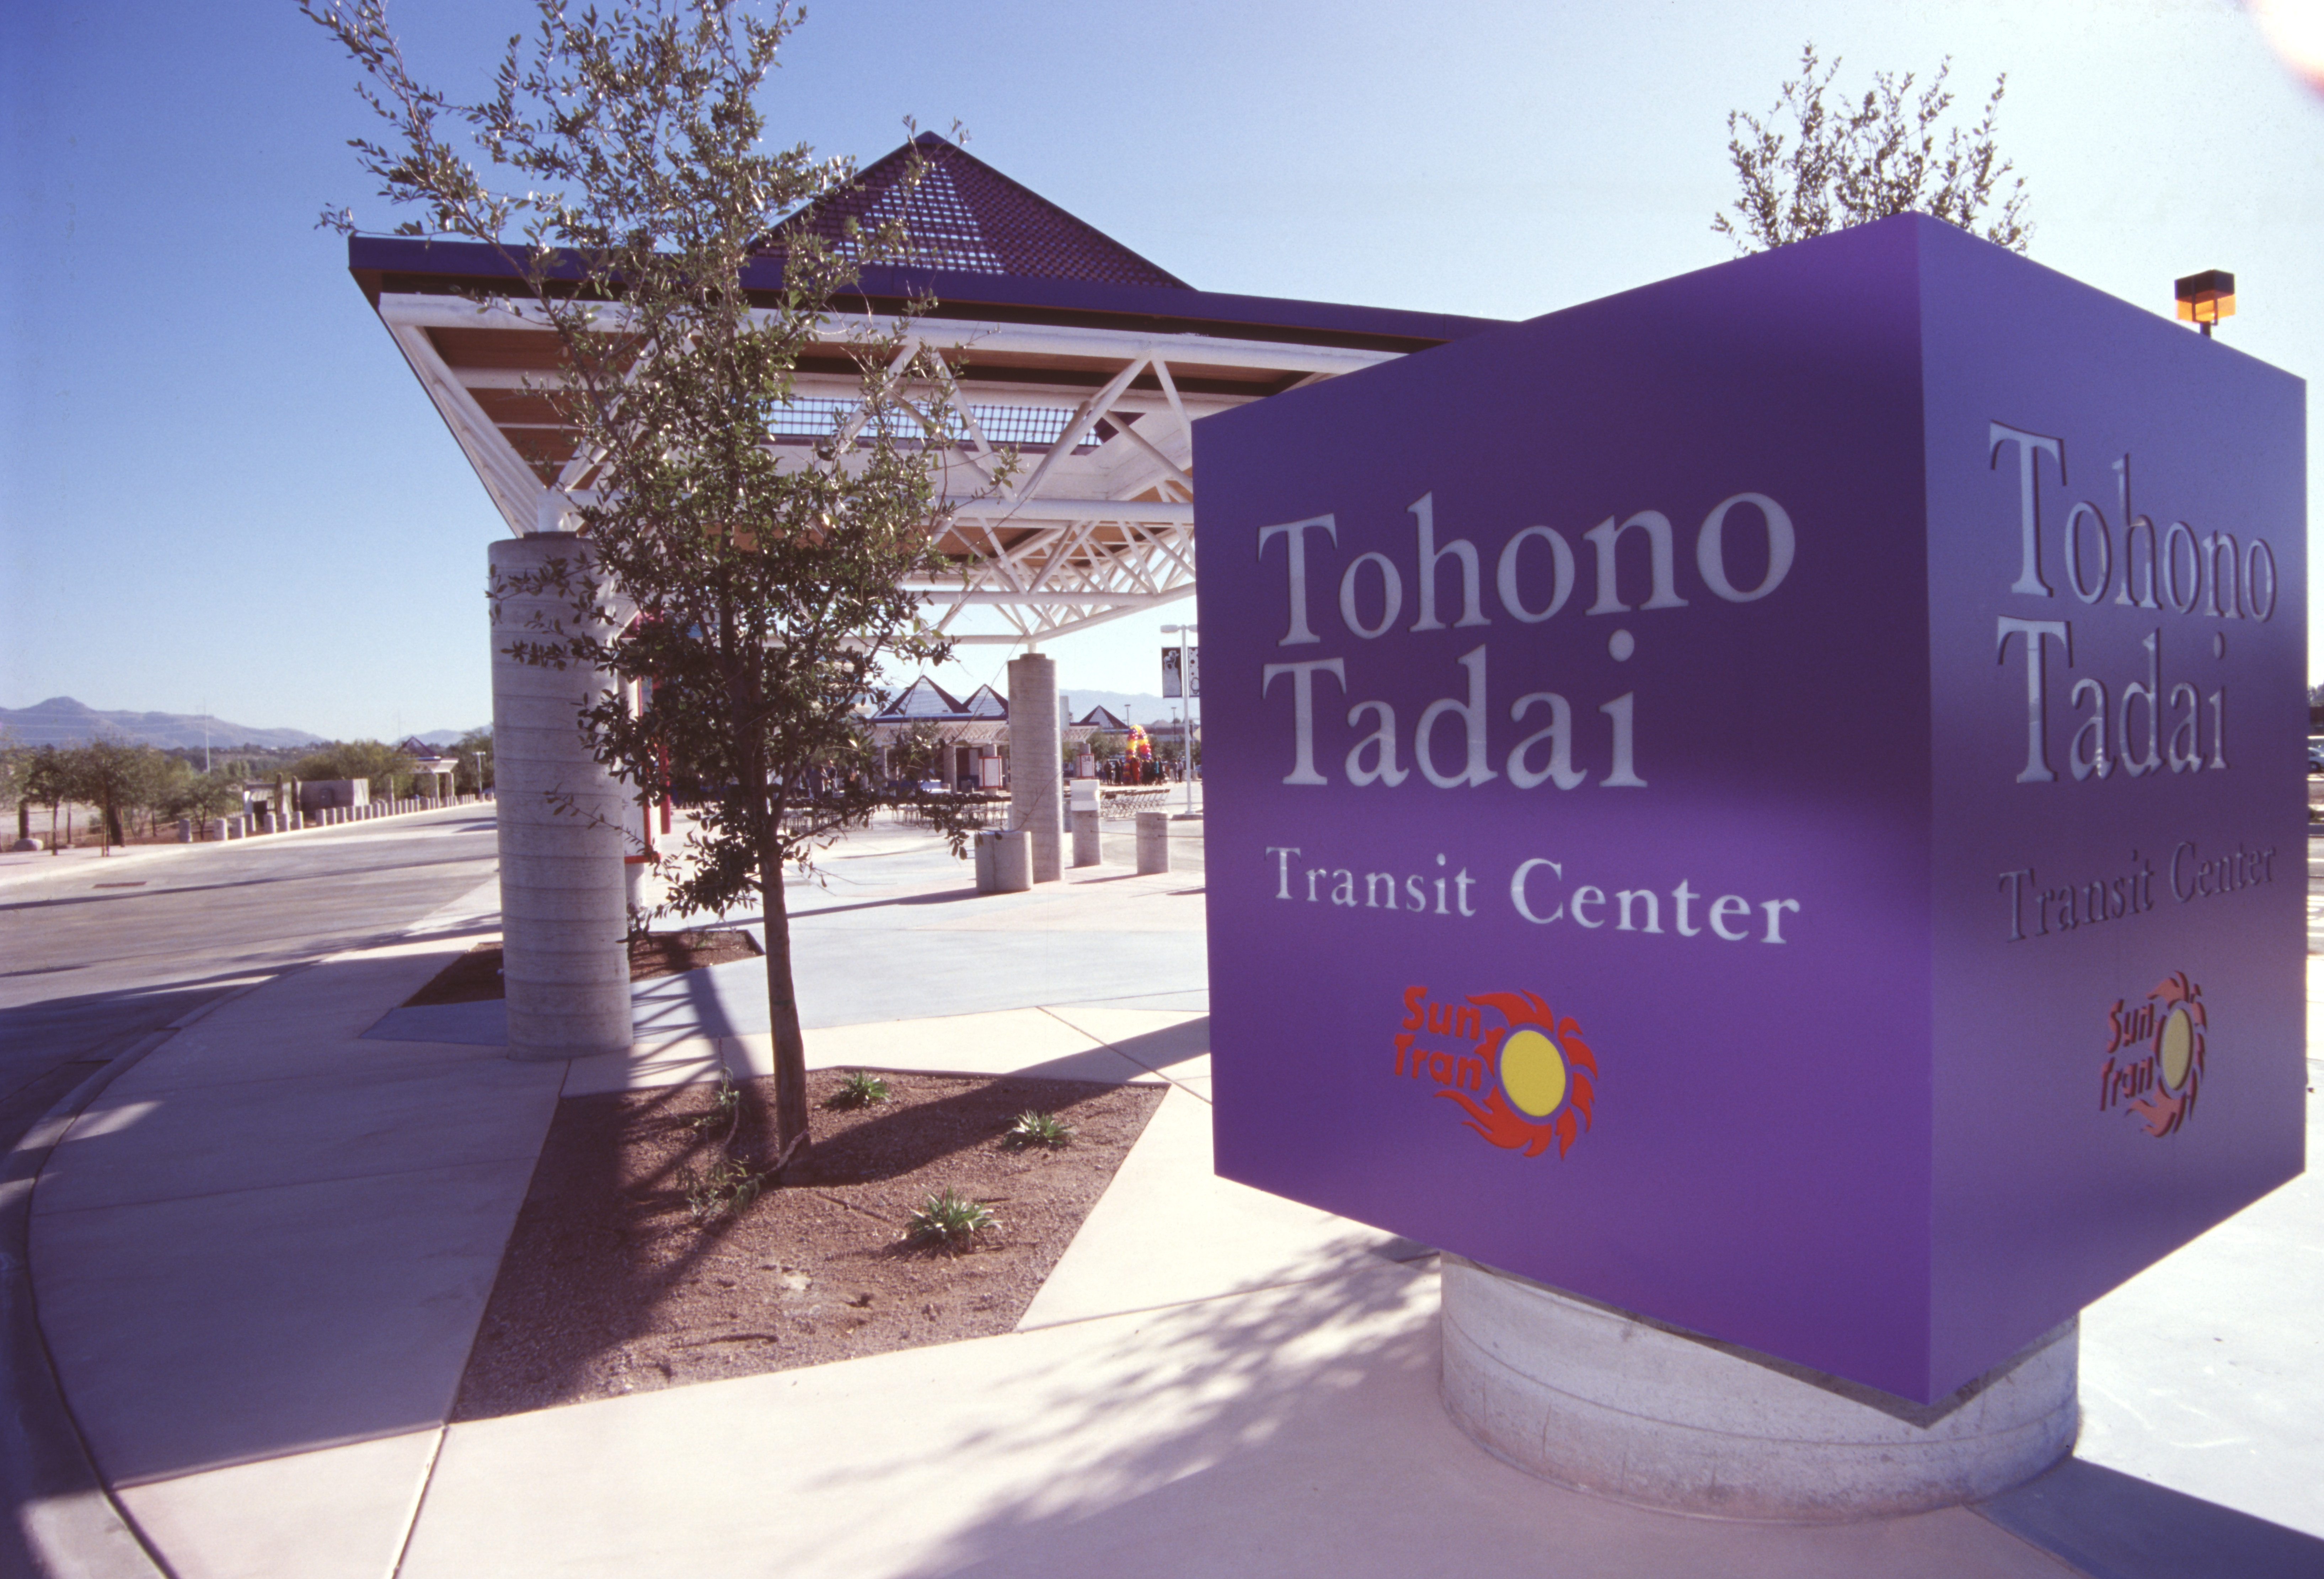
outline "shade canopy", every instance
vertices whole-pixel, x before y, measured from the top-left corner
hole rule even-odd
[[[845,221],[901,220],[911,263],[865,267],[798,366],[792,417],[776,440],[801,456],[858,403],[859,377],[847,346],[922,296],[938,304],[912,325],[915,340],[942,352],[956,373],[942,417],[955,436],[941,457],[941,485],[959,512],[936,543],[952,573],[923,582],[933,621],[962,642],[1025,643],[1192,596],[1195,585],[1192,422],[1201,417],[1493,328],[1496,320],[1199,291],[944,140],[927,134],[864,170],[855,183],[777,225],[743,281],[755,304],[772,311],[779,300],[785,237],[803,231],[844,237]],[[560,358],[555,334],[525,298],[514,261],[485,244],[360,236],[349,240],[349,266],[513,533],[570,528],[576,504],[589,502],[598,466],[556,409]],[[916,187],[902,179],[914,151],[925,172]],[[1019,462],[1007,482],[995,481],[1009,449]]]

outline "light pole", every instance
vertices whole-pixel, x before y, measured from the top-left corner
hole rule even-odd
[[[1178,635],[1179,659],[1178,672],[1182,720],[1182,767],[1186,787],[1186,816],[1194,816],[1194,767],[1193,756],[1192,714],[1193,678],[1187,662],[1188,637],[1198,633],[1198,625],[1163,624],[1162,633]]]

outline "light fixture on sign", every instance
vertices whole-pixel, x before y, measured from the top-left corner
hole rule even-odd
[[[2178,319],[2198,323],[2204,337],[2209,337],[2217,322],[2236,313],[2235,276],[2229,272],[2214,270],[2178,279],[2175,283]]]

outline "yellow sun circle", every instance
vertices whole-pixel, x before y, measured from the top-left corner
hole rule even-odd
[[[1553,1113],[1564,1102],[1569,1081],[1564,1057],[1555,1043],[1539,1030],[1528,1028],[1517,1030],[1505,1040],[1499,1056],[1499,1080],[1510,1102],[1526,1114],[1538,1119]]]
[[[2162,1084],[2168,1092],[2175,1093],[2183,1086],[2190,1074],[2193,1054],[2194,1036],[2191,1018],[2184,1008],[2174,1008],[2165,1019],[2158,1039],[2159,1072]]]

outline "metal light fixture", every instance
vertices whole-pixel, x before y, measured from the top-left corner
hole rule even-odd
[[[2236,313],[2235,276],[2229,272],[2214,270],[2178,279],[2175,283],[2178,319],[2198,323],[2204,337],[2209,337],[2217,322]]]

